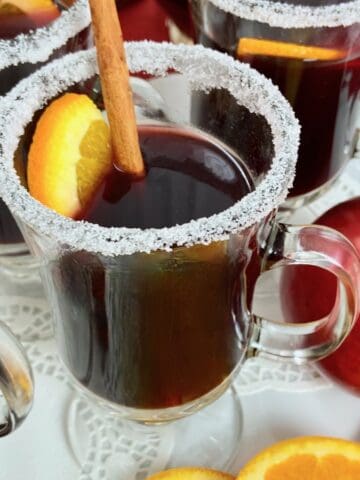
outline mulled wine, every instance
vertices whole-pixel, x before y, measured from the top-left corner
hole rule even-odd
[[[0,40],[8,41],[10,45],[18,36],[22,34],[31,36],[32,32],[40,28],[48,26],[61,15],[61,12],[69,9],[77,0],[53,0],[51,7],[47,1],[44,7],[28,5],[28,11],[23,11],[18,7],[12,6],[11,2],[7,3],[0,8]],[[10,65],[0,71],[0,95],[4,95],[19,81],[29,75],[43,64],[42,62],[23,61],[19,64]],[[86,28],[75,35],[67,41],[65,45],[55,50],[53,54],[46,60],[48,61],[57,58],[65,54],[88,48],[91,44],[89,28]]]
[[[250,240],[240,237],[208,245],[182,246],[177,239],[173,250],[109,257],[82,251],[66,253],[51,265],[52,296],[63,319],[57,326],[64,358],[71,373],[81,384],[94,393],[115,403],[134,408],[165,408],[190,402],[213,390],[229,378],[242,357],[246,340],[247,305],[242,282],[251,257]],[[109,173],[92,204],[82,214],[83,219],[104,226],[124,226],[134,228],[168,227],[218,213],[232,205],[253,189],[252,181],[243,164],[226,149],[196,131],[164,126],[143,127],[139,129],[141,147],[147,171],[144,179],[133,179],[114,169]],[[252,291],[251,281],[247,288]]]
[[[87,210],[82,213],[81,218],[106,227],[157,228],[169,227],[212,215],[228,208],[247,193],[250,187],[249,181],[240,165],[234,161],[229,153],[215,144],[202,138],[172,128],[142,126],[140,130],[140,141],[147,170],[146,177],[138,179],[125,175],[114,167],[105,180],[102,187]]]
[[[248,20],[224,11],[206,0],[200,7],[200,2],[193,0],[194,17],[197,30],[197,40],[206,46],[226,52],[243,61],[248,63],[273,81],[291,104],[302,126],[300,147],[295,182],[290,196],[297,196],[312,192],[323,186],[337,175],[354,151],[355,111],[360,100],[360,50],[359,45],[360,31],[359,24],[329,28],[286,28],[274,27],[267,24]],[[242,48],[245,42],[252,43],[250,48]],[[293,2],[297,5],[304,2]]]
[[[264,56],[250,56],[246,55],[239,58],[248,62],[255,68],[274,81],[290,102],[299,120],[302,127],[296,176],[291,195],[298,196],[317,189],[325,184],[339,172],[349,157],[349,152],[342,147],[350,143],[350,133],[354,131],[355,118],[351,118],[351,114],[354,110],[355,102],[359,99],[360,81],[360,56],[349,60],[345,58],[335,61],[320,61],[312,60],[306,61],[282,58],[276,59]]]
[[[75,0],[57,0],[52,2],[44,1],[43,7],[39,1],[33,7],[31,3],[24,0],[23,2],[6,2],[0,6],[0,40],[10,47],[19,38],[19,35],[24,35],[24,40],[32,35],[32,32],[39,28],[48,26],[61,15],[61,12],[70,8],[75,2]],[[31,74],[35,70],[40,67],[41,63],[32,63],[31,61],[14,65],[10,65],[0,71],[0,95],[6,94],[17,82]],[[23,238],[15,222],[4,203],[0,199],[0,251],[2,245],[4,251],[8,251],[8,245],[13,244],[20,244],[24,242]],[[87,27],[68,40],[64,46],[59,48],[49,57],[48,61],[68,53],[87,48],[90,44],[90,31]],[[24,5],[24,11],[17,5]],[[4,56],[9,55],[5,50]]]

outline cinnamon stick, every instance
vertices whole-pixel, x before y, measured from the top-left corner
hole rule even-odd
[[[129,82],[129,73],[127,65],[122,33],[114,0],[89,0],[90,6],[101,82],[104,102],[110,126],[111,138],[115,158],[114,163],[121,171],[138,176],[144,175],[144,164],[139,144],[132,94]]]

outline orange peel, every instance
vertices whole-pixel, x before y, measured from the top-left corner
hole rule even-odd
[[[341,50],[315,46],[303,45],[272,40],[243,37],[239,40],[236,53],[239,58],[248,55],[253,55],[277,57],[289,58],[305,60],[320,60],[325,61],[338,60],[344,57],[345,53]]]
[[[237,480],[340,480],[358,480],[360,476],[360,444],[342,439],[323,437],[301,437],[293,439],[282,441],[264,450],[247,463],[238,475]]]
[[[147,480],[235,480],[235,477],[229,474],[222,472],[214,470],[197,467],[188,467],[186,468],[176,468],[157,473],[147,478]]]
[[[85,95],[68,93],[53,101],[46,109],[38,121],[29,153],[28,160],[27,176],[29,192],[36,199],[48,207],[65,216],[76,218],[91,200],[111,167],[112,163],[109,128],[100,111],[92,101]]]

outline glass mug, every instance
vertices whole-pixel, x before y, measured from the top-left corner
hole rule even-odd
[[[92,43],[90,32],[90,14],[87,0],[55,0],[57,10],[46,10],[39,12],[35,11],[32,15],[0,15],[0,95],[6,94],[16,83],[30,74],[45,62],[71,52],[90,47]],[[29,274],[36,266],[33,258],[29,254],[22,235],[9,211],[0,197],[0,265],[5,271],[22,276]]]
[[[313,200],[326,190],[341,171],[347,160],[353,156],[359,131],[360,91],[360,6],[358,1],[333,2],[299,0],[286,2],[258,0],[190,0],[197,39],[202,44],[228,53],[240,60],[248,63],[273,81],[291,104],[301,125],[301,133],[298,164],[293,188],[283,208],[291,210]],[[234,148],[238,148],[236,132],[231,141]]]
[[[84,394],[125,418],[147,423],[168,422],[191,414],[218,398],[231,384],[246,358],[264,351],[274,357],[302,362],[325,356],[336,348],[348,332],[358,311],[360,260],[351,244],[334,230],[313,226],[286,226],[275,221],[276,208],[283,202],[294,177],[299,131],[299,126],[289,105],[272,83],[252,69],[224,55],[200,46],[191,47],[149,42],[127,43],[128,62],[131,73],[146,78],[162,97],[161,108],[143,102],[138,112],[139,121],[161,128],[190,129],[194,137],[207,138],[226,149],[237,162],[247,180],[248,193],[231,207],[217,214],[167,228],[109,228],[60,216],[33,199],[20,181],[12,162],[19,136],[21,147],[28,144],[27,133],[37,111],[61,91],[87,91],[101,108],[101,94],[86,88],[85,82],[97,72],[95,51],[79,52],[48,64],[16,87],[5,97],[0,117],[0,193],[17,220],[32,251],[42,262],[43,280],[54,315],[59,354],[74,382]],[[284,325],[251,315],[251,305],[255,283],[261,272],[289,264],[312,264],[333,272],[338,278],[338,302],[329,316],[320,322],[303,325]],[[208,135],[191,122],[198,98],[219,89],[226,91],[247,113],[241,128],[248,133],[250,146],[254,136],[273,157],[261,166],[251,155],[240,158],[219,139]],[[181,200],[169,189],[169,205]]]
[[[0,413],[0,437],[7,435],[16,429],[24,420],[30,411],[33,403],[34,388],[32,371],[23,348],[20,343],[7,327],[0,322],[0,391],[3,397],[0,400],[2,408],[4,402],[8,405],[5,410],[1,408]]]

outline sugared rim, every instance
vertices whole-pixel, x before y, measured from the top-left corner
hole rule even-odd
[[[292,28],[328,27],[347,26],[360,22],[360,0],[356,0],[335,4],[320,6],[316,6],[296,5],[292,4],[266,0],[208,0],[222,10],[246,19],[266,23],[273,27]]]
[[[262,220],[284,201],[293,181],[299,141],[300,127],[289,104],[271,82],[249,66],[236,61],[226,55],[198,46],[162,44],[147,41],[127,43],[126,47],[129,67],[132,72],[146,72],[151,75],[164,75],[170,69],[183,73],[191,85],[191,90],[208,90],[213,87],[226,89],[243,105],[251,111],[264,115],[271,127],[275,155],[270,169],[257,188],[227,210],[215,215],[168,228],[142,230],[133,228],[108,228],[82,221],[76,221],[60,216],[33,199],[21,184],[13,166],[13,156],[25,126],[30,122],[35,111],[67,87],[92,76],[97,69],[94,49],[69,55],[47,65],[19,83],[9,94],[0,100],[0,195],[16,216],[35,231],[77,250],[82,249],[107,255],[121,255],[160,250],[170,250],[175,246],[188,246],[198,244],[206,244],[228,238],[229,234],[236,233]]]
[[[91,19],[90,12],[87,0],[77,0],[70,8],[62,11],[60,16],[48,25],[37,29],[27,34],[20,34],[13,39],[0,39],[0,70],[12,65],[16,65],[22,63],[34,63],[46,61],[54,51],[64,45],[71,38],[90,25]]]

